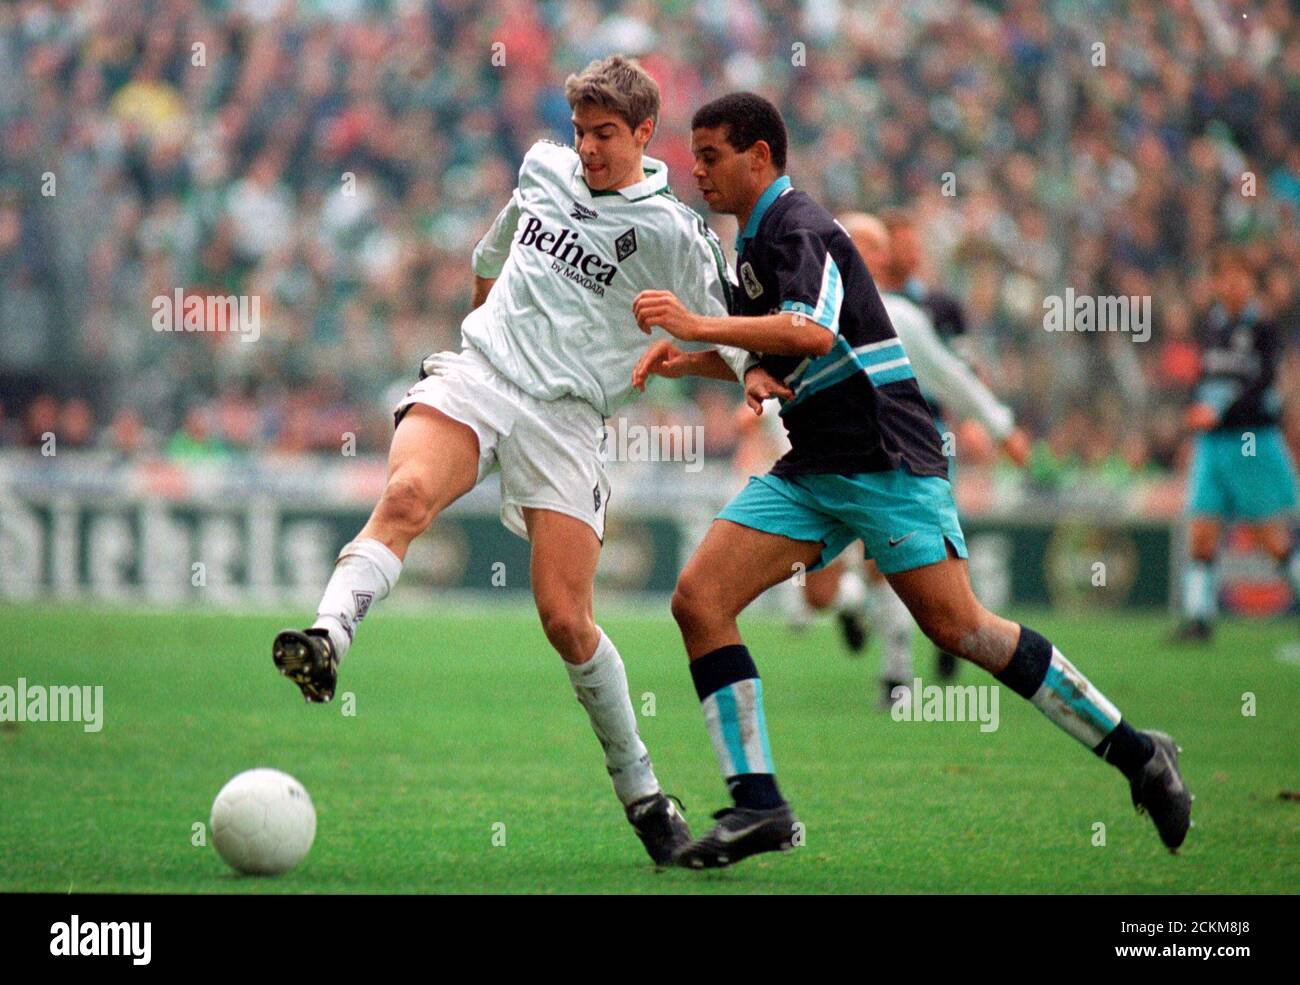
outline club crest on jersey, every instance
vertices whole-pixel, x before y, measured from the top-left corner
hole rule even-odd
[[[745,290],[750,299],[757,299],[763,292],[763,288],[750,263],[746,261],[740,265],[740,279]]]
[[[575,201],[572,209],[570,213],[570,217],[578,221],[584,221],[588,219],[594,219],[598,217],[598,213],[594,210],[586,207]]]
[[[636,251],[637,247],[636,233],[635,228],[630,228],[615,240],[616,253],[619,263],[625,260]]]

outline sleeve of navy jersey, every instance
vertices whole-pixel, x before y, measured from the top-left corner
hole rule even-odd
[[[839,318],[844,299],[844,287],[840,272],[827,245],[815,231],[803,228],[786,229],[773,250],[774,272],[778,286],[781,310],[800,313],[835,334],[839,332]]]

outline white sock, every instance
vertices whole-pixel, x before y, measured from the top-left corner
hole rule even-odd
[[[860,574],[852,568],[848,568],[841,573],[836,592],[832,604],[833,609],[838,613],[861,613],[866,603],[866,587]]]
[[[912,645],[915,623],[907,607],[888,583],[883,583],[877,588],[875,622],[882,638],[883,653],[882,678],[889,681],[908,682],[912,681]]]
[[[808,628],[812,620],[812,612],[807,604],[803,585],[792,577],[784,580],[774,588],[779,600],[783,614],[789,628],[798,631]]]
[[[317,610],[318,617],[312,628],[327,629],[339,661],[346,655],[356,629],[373,604],[387,596],[401,574],[402,562],[392,551],[379,541],[368,538],[351,542],[342,549]]]
[[[1217,593],[1213,563],[1195,560],[1190,560],[1184,575],[1184,613],[1187,618],[1207,622],[1211,621],[1215,618],[1217,609]]]
[[[1296,597],[1300,600],[1300,543],[1293,546],[1288,556],[1281,564],[1285,575]]]
[[[617,650],[602,629],[595,653],[587,662],[579,665],[565,663],[576,696],[588,713],[592,727],[605,752],[605,760],[617,797],[625,806],[658,792],[660,788],[652,768],[648,752],[639,735],[630,696],[625,667]]]

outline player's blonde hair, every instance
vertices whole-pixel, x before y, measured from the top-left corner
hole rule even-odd
[[[579,73],[569,75],[565,81],[565,97],[571,109],[583,102],[590,102],[619,115],[634,129],[647,118],[656,124],[660,106],[659,86],[635,59],[619,55],[613,55],[606,58],[593,61]]]

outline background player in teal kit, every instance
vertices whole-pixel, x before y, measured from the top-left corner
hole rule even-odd
[[[1218,599],[1213,567],[1223,523],[1235,520],[1250,524],[1259,544],[1278,562],[1296,594],[1300,597],[1300,553],[1294,544],[1287,518],[1296,505],[1295,468],[1280,427],[1281,397],[1275,382],[1284,346],[1279,331],[1265,319],[1255,295],[1255,276],[1246,258],[1232,247],[1223,247],[1214,255],[1212,284],[1216,302],[1200,332],[1202,369],[1194,400],[1185,417],[1188,426],[1198,431],[1187,487],[1190,557],[1183,585],[1183,621],[1174,636],[1183,641],[1203,641],[1211,638]]]
[[[784,176],[787,131],[776,107],[758,95],[737,92],[702,107],[692,120],[693,175],[712,210],[736,215],[740,225],[733,315],[702,318],[665,290],[644,291],[633,304],[642,331],[658,325],[680,340],[744,348],[753,354],[743,381],[750,406],[776,395],[792,448],[767,475],[754,478],[723,510],[679,578],[672,604],[717,758],[735,805],[718,813],[716,828],[674,855],[679,864],[699,868],[724,866],[753,854],[790,847],[796,821],[776,782],[758,671],[738,632],[737,617],[760,593],[790,576],[800,563],[811,570],[830,562],[851,540],[860,539],[926,634],[939,646],[983,667],[1127,776],[1135,804],[1151,813],[1163,841],[1173,849],[1183,842],[1190,820],[1190,796],[1178,772],[1175,743],[1166,735],[1133,730],[1116,708],[1042,635],[988,612],[976,601],[967,578],[966,555],[938,433],[870,274],[843,227]],[[648,375],[735,377],[717,352],[684,353],[665,340],[650,347],[632,378],[640,386]]]

